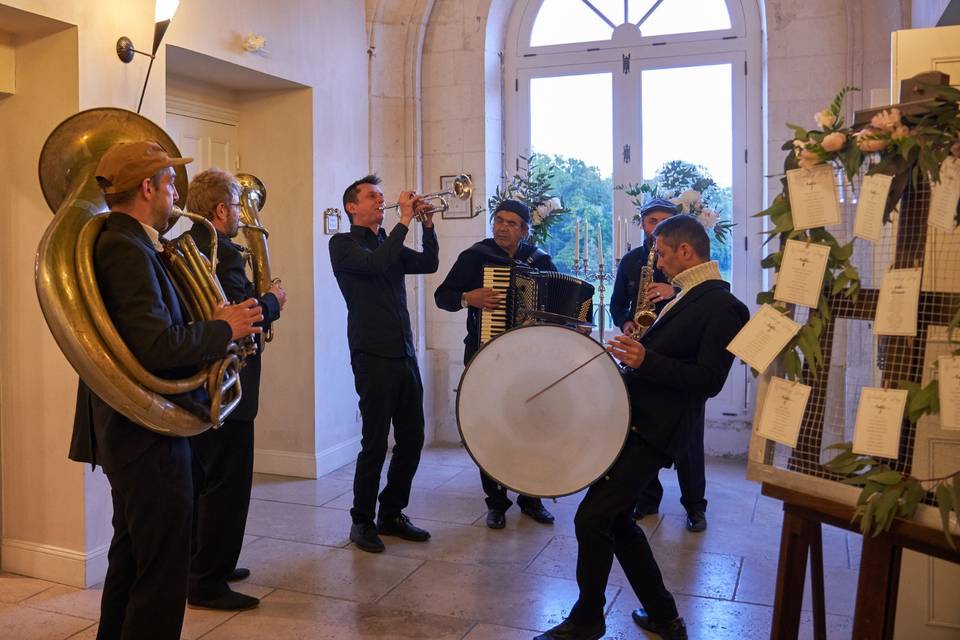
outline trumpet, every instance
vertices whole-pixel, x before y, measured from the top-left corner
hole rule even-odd
[[[452,190],[441,191],[428,194],[421,196],[421,199],[427,201],[436,200],[439,202],[428,210],[416,214],[415,218],[422,223],[426,216],[430,214],[442,213],[448,210],[449,206],[444,196],[454,196],[458,199],[463,200],[469,199],[473,192],[472,179],[465,174],[460,174],[454,180]],[[384,205],[378,208],[383,211],[390,209],[396,209],[398,217],[400,216],[400,202]]]

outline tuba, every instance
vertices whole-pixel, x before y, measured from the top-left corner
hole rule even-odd
[[[234,176],[241,186],[240,204],[241,208],[239,227],[243,236],[246,249],[245,256],[253,274],[253,281],[258,298],[262,297],[274,283],[280,283],[280,278],[271,278],[271,270],[269,252],[267,241],[269,233],[260,220],[260,213],[266,202],[266,189],[262,181],[252,174],[241,173]],[[264,332],[264,342],[270,342],[273,338],[272,328]]]
[[[114,108],[100,108],[77,113],[58,125],[45,142],[39,160],[39,178],[45,200],[55,214],[38,247],[35,267],[36,289],[43,315],[60,349],[87,386],[114,409],[136,423],[164,435],[189,437],[218,426],[237,405],[241,396],[239,374],[244,354],[232,343],[226,356],[189,378],[174,380],[158,378],[142,367],[121,338],[107,312],[97,284],[93,263],[93,250],[107,213],[103,195],[95,179],[95,171],[101,155],[116,143],[154,138],[173,155],[180,155],[174,143],[164,131],[149,120],[130,111]],[[171,253],[171,275],[189,313],[195,320],[207,320],[225,296],[214,273],[196,248],[187,244]],[[183,393],[202,387],[206,387],[211,399],[208,415],[197,415],[175,404],[165,396]],[[179,193],[186,194],[186,171],[176,166],[176,186]]]
[[[629,337],[639,340],[645,332],[658,319],[654,303],[646,298],[646,293],[653,281],[654,271],[654,265],[656,258],[655,244],[653,241],[645,264],[641,269],[640,280],[638,284],[638,291],[633,320],[635,327]]]

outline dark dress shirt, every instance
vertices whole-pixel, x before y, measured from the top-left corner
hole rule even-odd
[[[491,264],[511,265],[516,264],[547,271],[558,271],[550,256],[533,245],[521,243],[516,253],[512,258],[491,239],[486,239],[475,244],[461,253],[443,282],[437,289],[434,295],[437,307],[454,313],[462,308],[461,299],[463,294],[483,286],[483,266]],[[469,307],[467,312],[464,362],[466,363],[479,348],[479,336],[481,309],[474,307]]]
[[[648,238],[641,246],[631,250],[623,256],[618,268],[609,306],[610,313],[615,326],[621,328],[628,320],[632,320],[635,310],[642,267],[645,266],[649,255],[652,238]],[[668,277],[658,268],[654,268],[653,281],[660,283],[671,283]],[[655,304],[655,310],[658,315],[669,300],[661,300]]]
[[[434,228],[423,227],[423,251],[419,252],[404,246],[403,242],[408,232],[407,225],[398,223],[387,236],[382,226],[376,235],[369,228],[352,225],[350,231],[332,236],[329,245],[332,268],[347,305],[348,315],[347,321],[348,341],[351,354],[362,352],[386,358],[416,357],[407,305],[405,282],[405,274],[433,274],[438,268],[438,244]]]
[[[260,324],[266,332],[272,323],[280,318],[280,304],[276,297],[270,292],[258,299],[254,285],[247,276],[245,268],[244,249],[225,235],[217,231],[217,262],[216,273],[229,304],[236,304],[250,298],[257,298],[263,314],[264,320]],[[262,333],[257,338],[259,347],[256,354],[247,358],[240,372],[242,395],[240,402],[228,418],[234,420],[254,420],[258,412],[260,378],[261,374],[261,352],[263,345]],[[209,233],[205,225],[195,224],[188,232],[194,239],[200,251],[209,257],[210,243]]]

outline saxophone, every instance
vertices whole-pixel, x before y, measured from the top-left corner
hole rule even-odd
[[[632,319],[635,326],[629,337],[638,341],[644,333],[657,319],[654,303],[647,299],[646,293],[653,281],[655,257],[655,243],[651,243],[651,247],[645,264],[641,269],[640,280],[638,284],[638,291],[634,314]]]

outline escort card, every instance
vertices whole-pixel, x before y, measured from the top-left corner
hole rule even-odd
[[[855,425],[852,451],[858,454],[875,456],[898,459],[901,428],[908,394],[907,390],[864,387],[861,391]]]
[[[956,226],[956,217],[958,202],[960,202],[960,160],[952,156],[948,156],[941,166],[939,176],[940,182],[931,184],[931,198],[928,221],[929,225],[947,232],[952,232]]]
[[[769,304],[764,304],[725,348],[761,374],[800,329],[801,325],[778,311]]]
[[[793,223],[796,230],[800,230],[837,224],[840,222],[840,213],[834,173],[832,165],[822,164],[811,168],[792,169],[786,172]]]
[[[873,174],[865,177],[862,181],[857,205],[853,232],[855,236],[874,242],[879,242],[881,238],[884,211],[892,182],[893,176],[885,174]]]
[[[787,239],[780,269],[777,276],[774,299],[813,308],[817,307],[823,284],[824,277],[830,252],[830,246]]]
[[[770,381],[765,394],[757,428],[758,435],[786,445],[792,448],[796,447],[802,419],[812,388],[799,382],[792,382],[775,376]]]
[[[939,374],[938,378],[940,413],[940,428],[955,430],[960,429],[960,356],[941,356],[938,361]]]
[[[911,269],[891,269],[885,273],[880,291],[873,328],[873,335],[917,336],[917,318],[922,272],[921,267]]]

